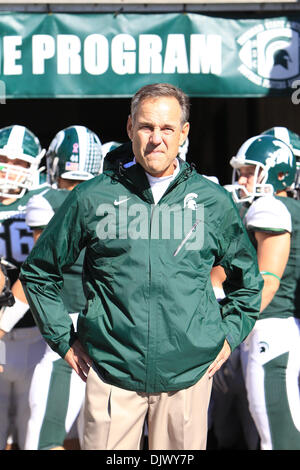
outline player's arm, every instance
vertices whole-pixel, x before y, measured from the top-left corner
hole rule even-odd
[[[3,338],[6,333],[10,331],[25,314],[28,311],[29,307],[22,285],[18,278],[12,287],[11,291],[15,299],[15,305],[4,307],[0,316],[0,339]],[[31,227],[33,234],[34,244],[37,241],[43,230],[43,228],[34,228],[31,224],[39,224],[48,222],[51,218],[53,214],[51,207],[45,207],[44,199],[41,195],[37,195],[29,200],[26,211],[26,219],[27,225]]]
[[[255,236],[257,243],[257,258],[260,271],[264,280],[264,285],[262,293],[261,311],[263,311],[272,300],[276,293],[280,285],[280,281],[285,269],[289,256],[290,250],[291,234],[288,232],[276,235],[272,235],[265,232],[256,231]]]
[[[291,215],[287,208],[281,201],[271,196],[269,197],[263,197],[259,198],[253,202],[245,217],[247,229],[253,233],[257,243],[257,255],[258,265],[264,281],[264,285],[262,293],[262,301],[260,311],[263,311],[272,300],[277,291],[289,257],[292,228],[292,224]]]
[[[226,274],[224,269],[222,266],[218,265],[213,267],[210,274],[212,286],[217,300],[220,300],[225,297],[225,294],[223,290],[223,284],[226,279]]]
[[[33,235],[34,243],[36,243],[36,242],[40,236],[43,230],[44,229],[34,229],[33,231]]]
[[[11,291],[14,297],[15,301],[14,305],[4,307],[1,313],[0,322],[0,339],[15,326],[18,321],[23,317],[29,308],[21,283],[18,279],[12,286]]]

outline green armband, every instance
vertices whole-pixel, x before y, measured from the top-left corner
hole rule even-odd
[[[267,271],[260,271],[260,274],[264,275],[268,275],[273,276],[279,280],[280,282],[281,280],[281,278],[277,275],[271,272]]]

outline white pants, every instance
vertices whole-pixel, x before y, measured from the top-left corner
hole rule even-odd
[[[243,345],[243,360],[246,365],[246,385],[250,410],[260,435],[262,450],[300,450],[300,399],[298,382],[300,369],[300,321],[292,317],[286,319],[274,318],[258,320],[252,331]]]
[[[43,357],[35,369],[31,385],[29,398],[31,412],[28,427],[25,445],[25,450],[44,450],[62,446],[67,435],[73,426],[78,416],[84,400],[85,390],[85,383],[67,363],[56,353],[48,346]],[[78,314],[70,314],[75,327]],[[78,437],[76,432],[73,437]]]
[[[37,327],[32,327],[28,328],[17,328],[6,334],[2,340],[4,346],[5,356],[3,367],[3,371],[0,375],[0,449],[5,449],[8,436],[10,434],[12,425],[16,433],[17,444],[21,450],[24,449],[25,438],[28,421],[30,415],[29,398],[29,391],[34,370],[36,365],[40,360],[45,350],[46,344],[41,335]]]

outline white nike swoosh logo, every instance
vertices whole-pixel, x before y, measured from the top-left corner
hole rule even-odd
[[[114,202],[115,207],[116,206],[121,204],[124,203],[130,199],[130,197],[128,197],[128,198],[117,201],[119,200],[115,200]]]
[[[26,206],[20,205],[18,207],[19,212],[20,211],[24,211],[25,210],[27,206],[25,205]]]

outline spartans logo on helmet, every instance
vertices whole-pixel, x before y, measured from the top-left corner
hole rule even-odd
[[[289,189],[293,184],[296,172],[296,160],[290,146],[281,140],[275,138],[270,135],[258,135],[247,140],[239,149],[236,156],[231,158],[230,163],[233,168],[232,185],[230,189],[236,202],[247,201],[252,202],[255,197],[259,197],[275,193],[281,190]],[[250,165],[254,166],[255,170],[253,176],[253,188],[250,190],[239,184],[238,184],[240,168]]]
[[[296,158],[296,160],[300,159],[300,136],[285,127],[276,126],[262,132],[262,135],[271,135],[271,136],[284,142],[291,147],[292,150]]]
[[[103,156],[102,152],[102,148],[100,140],[96,134],[84,126],[75,125],[62,130],[58,132],[52,141],[46,154],[47,164],[47,171],[50,184],[56,184],[58,177],[70,180],[88,180],[101,173]]]
[[[39,168],[42,158],[46,150],[42,150],[39,140],[30,130],[23,126],[17,125],[13,125],[0,129],[0,197],[21,198],[27,190],[35,188],[39,186],[41,168]]]
[[[281,127],[277,126],[279,127],[274,127],[267,130],[262,133],[264,135],[270,135],[274,137],[283,141],[290,146],[296,158],[296,174],[294,183],[291,187],[292,194],[296,199],[300,199],[300,136],[294,132],[293,132],[285,127]]]

